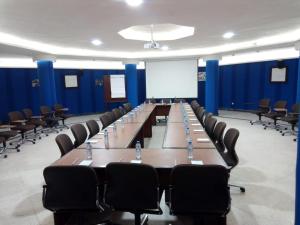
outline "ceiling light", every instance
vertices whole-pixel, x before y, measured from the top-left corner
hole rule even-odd
[[[223,34],[223,38],[228,39],[230,39],[234,36],[236,35],[232,32],[225,32],[227,33]]]
[[[142,4],[143,2],[143,0],[126,0],[126,2],[129,6],[136,7]]]
[[[102,42],[98,39],[93,39],[91,42],[93,45],[98,46],[102,44]]]
[[[169,50],[169,47],[165,45],[166,46],[162,46],[161,48],[164,52],[165,51]]]

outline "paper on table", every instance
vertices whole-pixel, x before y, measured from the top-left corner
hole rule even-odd
[[[191,164],[198,165],[203,165],[203,161],[199,160],[191,160]]]
[[[190,125],[194,126],[200,126],[202,124],[198,123],[194,123]]]
[[[109,125],[108,128],[113,128],[114,126],[113,125]]]
[[[142,160],[132,160],[129,162],[138,164],[142,163]]]
[[[190,118],[190,121],[197,121],[197,119],[195,118]]]
[[[104,132],[100,132],[97,134],[101,135],[104,135]]]
[[[202,129],[195,129],[192,131],[197,132],[204,132],[204,130]]]
[[[197,138],[197,142],[208,142],[211,141],[207,138]]]
[[[92,164],[92,160],[84,160],[82,161],[81,161],[79,165],[86,166],[88,166]]]
[[[89,143],[94,144],[99,142],[99,141],[94,139],[92,140],[88,140],[84,143]]]
[[[117,122],[122,122],[122,120],[120,119],[118,119]]]

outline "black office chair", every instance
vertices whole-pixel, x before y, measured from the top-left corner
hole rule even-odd
[[[267,113],[262,115],[263,116],[273,120],[273,124],[269,123],[264,123],[264,129],[270,128],[279,129],[279,126],[277,124],[278,119],[281,117],[285,116],[287,114],[287,110],[286,105],[287,105],[287,101],[281,100],[279,101],[278,101],[274,104],[273,111]]]
[[[171,215],[182,215],[193,216],[195,224],[203,224],[199,222],[204,222],[206,218],[214,217],[217,221],[211,224],[226,225],[226,216],[230,209],[231,199],[228,184],[229,175],[227,169],[222,166],[216,165],[186,165],[182,164],[174,167],[171,173],[170,186],[170,199],[169,206]]]
[[[2,144],[2,147],[0,147],[0,156],[2,156],[2,155],[5,151],[5,138],[0,136],[0,144]],[[8,155],[4,155],[4,158],[8,157],[6,156]]]
[[[121,106],[119,106],[119,109],[122,115],[122,116],[126,114],[126,113],[125,109]]]
[[[56,142],[59,148],[61,153],[61,157],[62,157],[69,152],[74,149],[74,146],[71,139],[70,138],[67,134],[59,134],[55,139]]]
[[[119,108],[116,108],[112,110],[112,114],[113,113],[116,120],[117,120],[123,116],[123,115],[120,110]]]
[[[20,147],[19,141],[13,141],[13,139],[19,135],[19,133],[18,131],[9,129],[9,130],[4,131],[0,131],[0,137],[4,139],[3,143],[2,141],[3,147],[1,151],[4,156],[4,158],[7,158],[7,154],[5,154],[4,153],[8,150],[12,149],[13,150],[17,150],[15,151],[20,152],[19,146]],[[9,146],[11,146],[12,147],[8,147],[7,144],[9,141]],[[0,125],[2,125],[2,123],[0,120]]]
[[[145,103],[148,104],[153,104],[157,103],[156,99],[152,98],[150,99],[146,99]]]
[[[48,106],[40,106],[40,111],[42,116],[43,116],[42,120],[44,120],[46,122],[49,133],[53,132],[54,133],[58,133],[59,131],[59,121],[62,121],[62,118],[55,115],[55,111],[51,110],[52,109]],[[60,130],[62,130],[61,128]]]
[[[88,135],[85,127],[81,124],[74,124],[76,125],[72,125],[71,128],[72,133],[75,139],[74,146],[74,148],[76,148],[83,144],[87,139]]]
[[[226,150],[224,152],[220,152],[221,155],[226,163],[229,167],[229,171],[230,171],[238,165],[239,161],[238,155],[237,154],[235,150],[236,143],[238,139],[239,135],[239,131],[238,130],[234,128],[229,128],[231,129],[228,129],[224,137],[223,142]],[[241,186],[233,185],[229,185],[233,187],[238,187],[243,194],[245,192],[245,188]]]
[[[223,137],[226,126],[226,123],[224,122],[218,122],[215,127],[215,128],[213,132],[212,138],[213,142],[214,143],[216,147],[219,152],[223,152],[225,151],[225,147],[223,141]]]
[[[299,104],[294,104],[292,107],[292,111],[285,116],[284,117],[280,117],[279,120],[280,120],[287,123],[291,125],[291,128],[289,129],[282,129],[281,128],[280,133],[282,133],[282,136],[285,136],[286,134],[297,135],[297,132],[295,131],[295,127],[297,124],[299,119],[300,111],[300,104],[298,103]]]
[[[106,166],[107,184],[105,196],[105,203],[111,206],[114,210],[121,211],[130,212],[135,215],[135,225],[145,224],[144,223],[147,219],[145,216],[141,222],[141,215],[145,213],[152,214],[162,214],[162,210],[160,208],[160,201],[162,193],[159,189],[159,185],[158,176],[157,172],[152,166],[143,164],[123,163],[111,163]]]
[[[100,117],[99,117],[102,124],[102,130],[109,126],[111,122],[111,120],[109,116],[105,113],[103,114],[101,114]]]
[[[17,111],[13,111],[8,113],[9,120],[11,125],[15,125],[15,127],[10,128],[13,130],[19,131],[21,135],[21,138],[20,143],[22,144],[26,142],[30,142],[34,144],[35,144],[36,138],[35,140],[36,133],[36,129],[35,125],[29,124],[28,125],[28,121],[25,118],[21,112]],[[18,122],[20,121],[25,121],[23,122]],[[31,131],[31,135],[30,133]],[[32,134],[33,132],[33,136]]]
[[[70,118],[74,116],[75,115],[66,113],[68,110],[69,109],[66,109],[62,106],[64,105],[59,104],[55,104],[54,107],[55,112],[56,116],[62,118],[62,126],[68,129],[70,128],[65,124],[65,120]]]
[[[213,114],[205,111],[204,113],[203,126],[205,127],[206,124],[208,119],[213,116]]]
[[[105,113],[108,117],[109,118],[109,122],[110,124],[114,123],[117,119],[118,118],[115,118],[114,114],[111,112],[107,112]]]
[[[209,137],[212,139],[213,135],[213,132],[217,121],[218,120],[212,117],[208,117],[208,119],[206,121],[205,126],[205,130]]]
[[[251,126],[252,125],[257,124],[261,124],[264,122],[261,119],[262,115],[268,113],[270,110],[270,99],[266,98],[265,99],[261,99],[259,102],[258,108],[255,110],[250,111],[251,113],[256,114],[259,118],[258,120],[254,121],[250,121]]]
[[[198,111],[195,113],[197,118],[201,124],[203,127],[204,125],[204,121],[206,110],[205,112],[204,108],[200,107]]]
[[[66,214],[70,214],[70,218],[66,219],[65,224],[98,224],[109,221],[110,211],[102,204],[103,194],[103,186],[100,185],[97,175],[92,168],[84,166],[49,166],[44,169],[43,173],[46,185],[43,186],[43,194],[42,201],[45,208],[53,212],[57,215],[65,213]]]
[[[24,108],[22,111],[24,115],[26,120],[28,121],[27,124],[31,124],[35,126],[36,133],[39,134],[36,136],[40,139],[41,139],[40,134],[45,132],[45,128],[47,127],[47,123],[46,122],[42,120],[42,116],[39,117],[41,118],[38,118],[39,116],[35,118],[33,118],[33,113],[31,109],[29,108]],[[49,135],[45,133],[46,137],[47,136]],[[40,128],[40,129],[38,132],[37,129]]]
[[[89,132],[89,136],[88,139],[89,139],[96,135],[100,132],[100,128],[98,124],[95,120],[90,120],[86,122],[86,124],[88,128]]]
[[[131,103],[126,103],[124,104],[123,105],[124,109],[126,112],[127,113],[131,111],[132,110],[132,106]]]
[[[186,100],[181,98],[175,98],[174,101],[174,103],[186,103]]]

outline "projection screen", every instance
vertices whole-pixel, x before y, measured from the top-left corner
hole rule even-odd
[[[191,60],[187,60],[165,61],[160,61],[146,62],[146,94],[147,98],[197,98],[198,92],[197,72],[198,66],[198,61],[195,59]]]

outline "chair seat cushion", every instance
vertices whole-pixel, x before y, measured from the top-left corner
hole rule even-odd
[[[19,125],[11,129],[16,130],[18,130],[22,132],[26,132],[34,129],[35,127],[35,125],[29,124],[25,125]]]
[[[15,131],[11,130],[13,131],[4,131],[0,132],[0,137],[2,137],[6,139],[6,140],[12,137],[14,137],[19,134],[17,133],[19,132]]]
[[[281,120],[289,123],[293,123],[296,124],[298,122],[298,118],[294,117],[282,117]]]
[[[264,116],[271,119],[275,119],[279,117],[282,117],[283,115],[283,113],[273,112],[269,112],[271,113],[264,114]]]

